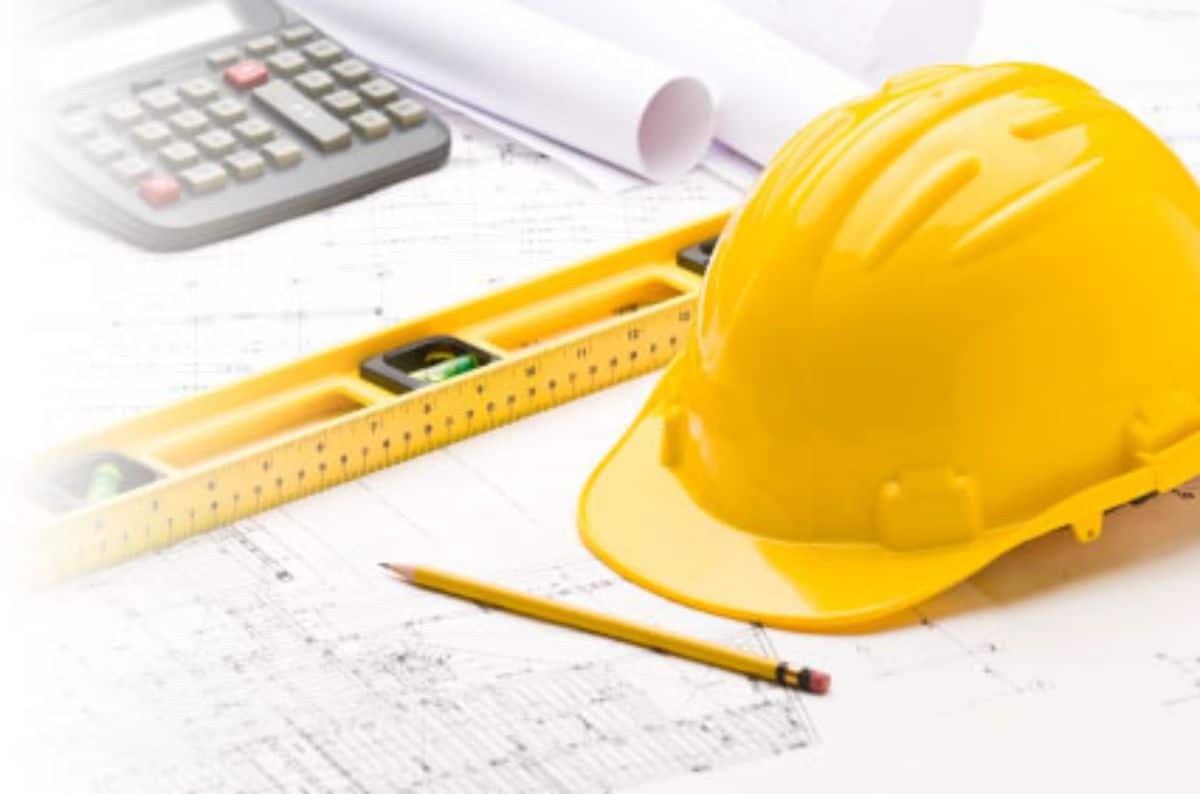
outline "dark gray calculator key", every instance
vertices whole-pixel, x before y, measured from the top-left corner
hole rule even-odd
[[[316,35],[316,31],[309,25],[297,25],[283,29],[280,33],[281,38],[289,45],[296,45],[307,41],[311,39]]]
[[[384,105],[398,98],[399,92],[398,88],[394,83],[382,78],[375,78],[361,85],[358,89],[368,101],[376,105]]]
[[[151,165],[140,157],[130,155],[118,160],[111,165],[111,171],[117,179],[127,184],[133,184],[151,172]]]
[[[248,151],[239,151],[224,158],[224,165],[231,175],[240,181],[247,181],[258,177],[265,173],[265,159],[256,152]]]
[[[157,148],[167,143],[171,136],[170,130],[165,123],[155,120],[151,120],[138,125],[132,129],[133,140],[139,145],[148,148]]]
[[[254,145],[262,144],[274,138],[275,132],[272,126],[259,119],[248,119],[234,125],[233,130],[244,142]]]
[[[138,100],[151,112],[162,115],[176,111],[181,107],[182,103],[175,91],[166,87],[159,87],[144,92],[138,95]]]
[[[212,82],[206,78],[195,78],[182,83],[179,88],[179,93],[185,100],[194,105],[202,105],[216,99],[218,95],[218,90]]]
[[[371,75],[371,69],[367,64],[356,58],[350,58],[333,65],[330,70],[339,81],[347,85],[356,85],[368,79]]]
[[[159,152],[159,158],[168,166],[174,169],[186,168],[198,162],[200,157],[199,152],[196,147],[189,143],[181,141],[177,141],[162,148]]]
[[[333,90],[336,86],[335,82],[325,72],[318,70],[310,70],[296,78],[295,83],[298,88],[310,97],[318,97]]]
[[[105,110],[104,115],[111,123],[123,127],[139,122],[145,118],[145,112],[139,104],[132,100],[122,100],[109,105]]]
[[[226,185],[228,178],[225,169],[219,165],[209,162],[205,162],[182,171],[179,175],[181,181],[194,193],[201,194],[213,192],[222,188]]]
[[[237,49],[233,47],[224,47],[213,51],[207,55],[206,60],[209,66],[214,69],[222,69],[234,63],[239,59],[240,55]]]
[[[355,92],[345,89],[341,89],[325,96],[322,103],[329,111],[340,117],[346,117],[352,115],[362,109],[363,101]]]
[[[309,59],[320,65],[327,65],[341,58],[344,52],[340,46],[328,39],[321,39],[304,46],[302,50]]]
[[[285,77],[291,77],[305,70],[308,65],[307,60],[300,54],[292,50],[287,50],[270,56],[266,60],[267,65],[275,75]]]
[[[279,41],[275,36],[265,35],[250,40],[245,45],[248,53],[255,56],[261,57],[274,52],[279,48]]]
[[[350,127],[305,97],[289,84],[281,81],[273,81],[254,90],[253,95],[258,101],[286,120],[323,151],[328,152],[349,147],[352,137]]]
[[[70,140],[79,141],[90,137],[98,132],[98,126],[92,118],[82,114],[63,117],[59,122],[59,130],[62,135]]]
[[[206,109],[210,116],[219,123],[229,125],[246,118],[247,113],[244,104],[234,99],[226,97],[209,104]]]
[[[89,158],[99,163],[109,163],[117,159],[123,153],[124,148],[120,140],[110,136],[101,136],[90,141],[83,147]]]

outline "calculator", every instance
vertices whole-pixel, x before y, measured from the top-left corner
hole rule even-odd
[[[52,23],[59,46],[45,81],[52,82],[29,136],[36,156],[33,183],[52,200],[139,245],[156,250],[183,249],[215,241],[331,205],[439,167],[449,157],[450,137],[445,124],[402,88],[304,19],[266,0],[111,0],[81,4]],[[103,75],[76,82],[74,76]]]

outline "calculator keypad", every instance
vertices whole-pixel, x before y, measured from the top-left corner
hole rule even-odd
[[[291,137],[303,138],[328,156],[420,125],[427,118],[424,106],[412,98],[403,97],[395,83],[375,75],[370,66],[304,23],[208,52],[202,59],[211,75],[145,88],[107,104],[94,113],[75,110],[58,118],[58,132],[119,183],[129,185],[151,207],[166,207],[184,199],[216,193],[303,166],[305,149]],[[287,135],[254,113],[256,109],[274,115]]]

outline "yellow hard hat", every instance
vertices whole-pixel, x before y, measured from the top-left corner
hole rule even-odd
[[[662,594],[714,612],[784,627],[833,630],[868,623],[952,586],[1017,544],[1068,525],[1082,542],[1098,537],[1104,512],[1200,475],[1200,191],[1169,148],[1130,115],[1069,74],[1027,63],[982,67],[935,67],[900,77],[872,97],[832,110],[801,131],[778,153],[721,237],[702,292],[696,329],[635,422],[590,478],[578,506],[582,537],[592,550],[622,574]]]

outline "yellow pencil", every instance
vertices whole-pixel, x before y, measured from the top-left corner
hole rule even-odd
[[[816,694],[825,694],[830,690],[831,678],[828,673],[746,653],[733,649],[657,629],[571,605],[563,604],[429,568],[390,563],[379,563],[382,567],[414,585],[471,600],[526,616],[574,628],[779,683],[784,686]]]

